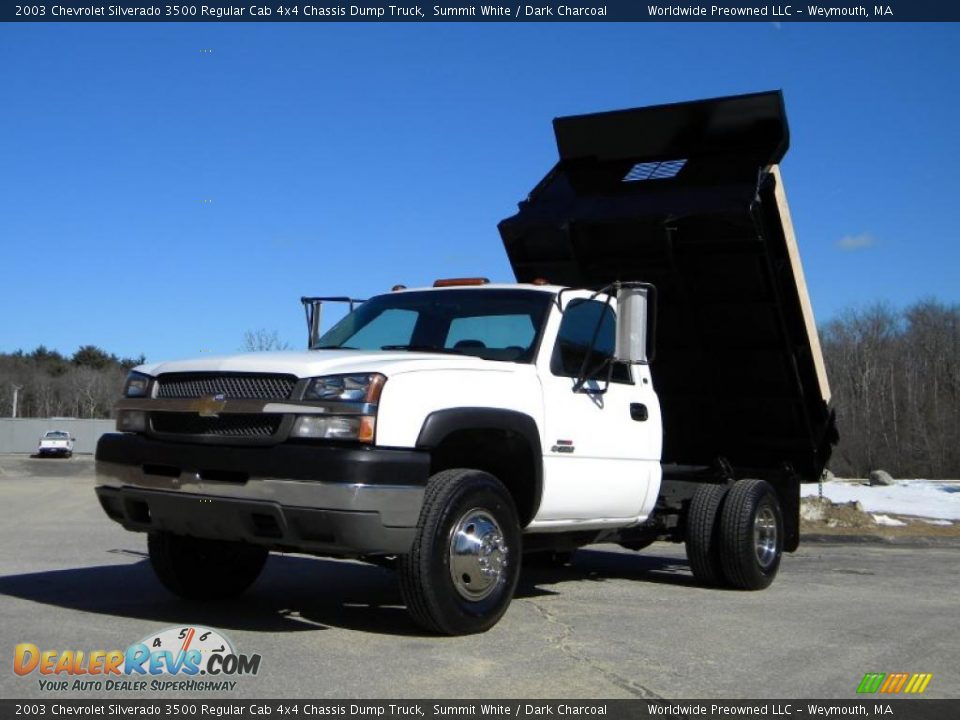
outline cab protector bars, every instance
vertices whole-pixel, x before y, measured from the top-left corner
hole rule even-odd
[[[322,313],[322,306],[324,302],[347,302],[351,313],[357,304],[365,302],[365,300],[352,298],[345,296],[313,297],[302,296],[301,301],[304,307],[308,332],[308,349],[312,349],[319,339],[320,324]]]

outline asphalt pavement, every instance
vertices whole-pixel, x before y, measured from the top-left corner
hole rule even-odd
[[[42,459],[0,455],[0,645],[0,697],[131,697],[126,691],[42,691],[39,671],[20,677],[13,672],[14,647],[31,642],[41,650],[120,650],[165,628],[202,626],[220,629],[242,653],[262,655],[257,675],[237,677],[233,691],[195,693],[193,697],[330,698],[857,698],[855,689],[866,672],[933,673],[925,698],[960,698],[959,548],[809,543],[784,559],[778,579],[769,590],[754,593],[705,589],[695,586],[681,546],[659,543],[638,554],[608,545],[578,551],[571,567],[555,570],[525,569],[515,600],[501,622],[486,634],[457,638],[426,636],[408,619],[391,571],[355,562],[273,555],[259,581],[238,601],[215,605],[193,605],[169,595],[155,579],[146,558],[146,536],[127,532],[105,517],[95,499],[91,458]],[[137,695],[172,696],[148,690]],[[83,676],[59,675],[71,683]]]

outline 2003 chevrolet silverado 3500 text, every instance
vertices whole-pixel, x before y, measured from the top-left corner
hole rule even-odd
[[[163,585],[182,597],[216,599],[240,593],[256,579],[270,550],[359,558],[395,565],[410,614],[424,628],[451,635],[488,630],[512,601],[523,553],[562,553],[591,543],[612,542],[637,550],[658,539],[685,542],[692,572],[704,584],[759,590],[774,581],[782,555],[798,546],[799,482],[818,478],[837,438],[818,339],[777,165],[789,143],[782,98],[777,92],[556,119],[559,161],[499,229],[518,283],[493,285],[481,279],[447,280],[425,289],[400,288],[360,303],[324,335],[318,334],[321,299],[306,299],[311,349],[142,365],[131,372],[116,410],[117,430],[101,439],[97,449],[98,497],[107,515],[131,530],[148,532],[151,564]]]

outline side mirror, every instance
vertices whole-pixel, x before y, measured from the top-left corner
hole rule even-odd
[[[622,283],[617,291],[618,311],[617,315],[616,342],[614,357],[616,361],[631,364],[639,364],[651,362],[654,356],[654,338],[656,303],[656,288],[648,283]]]

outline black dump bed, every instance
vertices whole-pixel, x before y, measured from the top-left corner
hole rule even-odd
[[[664,464],[714,465],[722,458],[741,474],[790,467],[803,479],[812,480],[820,475],[837,438],[821,351],[777,164],[788,149],[789,137],[781,92],[764,93],[555,119],[554,124],[560,159],[513,216],[500,222],[499,229],[518,282],[539,278],[569,286],[602,286],[616,279],[649,281],[658,287],[656,354],[652,370],[664,417]]]

